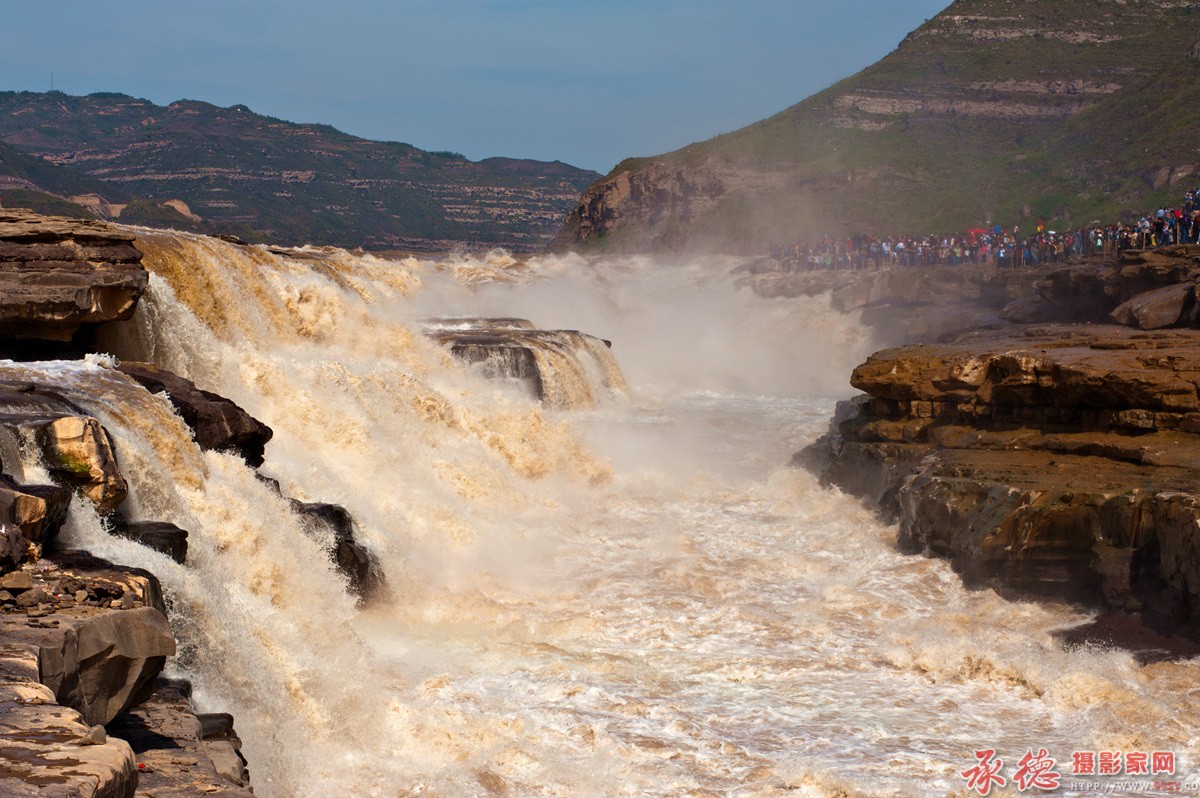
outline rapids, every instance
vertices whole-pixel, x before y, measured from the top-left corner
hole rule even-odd
[[[261,796],[965,796],[961,772],[977,748],[994,748],[1013,763],[1028,748],[1047,747],[1063,762],[1073,750],[1174,750],[1185,766],[1197,760],[1197,665],[1182,662],[1140,668],[1123,652],[1059,648],[1051,633],[1083,619],[1067,609],[1004,602],[990,591],[968,592],[944,563],[896,553],[894,532],[850,500],[786,465],[791,454],[822,432],[851,368],[873,348],[869,334],[821,300],[763,300],[734,290],[719,258],[664,265],[641,259],[466,257],[392,262],[330,249],[273,251],[180,234],[138,230],[152,282],[134,320],[102,342],[118,358],[152,361],[236,401],[275,430],[262,470],[296,498],[346,505],[387,573],[394,600],[358,611],[339,576],[282,500],[231,455],[200,451],[164,397],[150,397],[99,357],[80,363],[5,364],[0,375],[51,379],[113,432],[135,517],[173,522],[191,531],[188,566],[105,533],[85,504],[73,507],[66,537],[102,556],[151,569],[164,581],[182,651],[169,667],[193,680],[202,710],[233,712]],[[592,411],[545,410],[504,382],[490,382],[420,334],[422,318],[469,315],[527,316],[543,328],[570,328],[608,339],[631,387],[627,398],[604,392]]]

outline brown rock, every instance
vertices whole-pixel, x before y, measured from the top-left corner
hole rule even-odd
[[[1172,326],[1178,324],[1195,300],[1194,285],[1189,282],[1170,285],[1141,294],[1123,303],[1112,311],[1111,316],[1117,323],[1149,330]]]
[[[66,517],[71,495],[68,489],[52,485],[21,485],[5,474],[0,474],[0,523],[5,531],[0,541],[0,552],[4,557],[0,562],[0,570],[10,570],[20,564],[30,552],[51,541]],[[12,531],[19,530],[21,539],[17,540]]]
[[[51,474],[61,482],[77,487],[93,502],[102,516],[112,512],[125,498],[128,492],[127,484],[120,472],[110,437],[96,419],[84,416],[64,416],[51,420],[40,428],[39,434]]]
[[[140,753],[140,760],[145,767],[140,772],[139,789],[150,795],[172,798],[211,794],[233,798],[251,798],[245,760],[240,753],[240,741],[233,732],[230,717],[227,734],[211,737],[206,733],[206,715],[196,715],[190,701],[190,684],[160,677],[154,691],[145,702],[117,718],[108,728],[109,735],[126,741]]]
[[[36,647],[23,643],[7,641],[0,647],[0,725],[6,732],[0,736],[0,759],[5,764],[0,770],[0,794],[14,798],[37,798],[53,795],[99,798],[131,798],[138,783],[135,758],[127,742],[104,736],[102,728],[83,722],[77,711],[56,704],[53,692],[39,681],[39,659]]]
[[[1047,325],[968,334],[946,343],[879,351],[854,372],[852,383],[869,394],[841,407],[828,436],[795,459],[843,489],[867,499],[900,523],[899,541],[904,550],[946,557],[970,583],[990,585],[1013,595],[1066,599],[1118,611],[1150,614],[1181,632],[1200,638],[1200,437],[1194,418],[1200,398],[1200,330],[1166,330],[1151,332],[1101,325]]]
[[[134,540],[151,549],[166,554],[180,564],[186,561],[188,532],[173,524],[165,522],[144,521],[134,522],[117,519],[112,531],[117,535]]]
[[[121,363],[118,369],[153,393],[165,392],[180,415],[194,431],[197,443],[204,449],[233,452],[240,455],[252,466],[262,465],[266,443],[272,438],[272,430],[251,416],[230,400],[199,388],[184,378],[146,363]]]
[[[106,724],[123,711],[143,700],[153,688],[153,684],[167,657],[175,654],[175,642],[165,616],[157,610],[144,607],[123,611],[112,611],[70,619],[59,628],[45,633],[40,646],[42,682],[53,690],[59,703],[77,709],[90,724]]]
[[[4,209],[0,211],[0,335],[21,338],[37,338],[65,341],[82,325],[129,318],[148,283],[148,275],[140,263],[140,254],[132,245],[135,236],[103,223],[37,215],[27,211]]]
[[[119,469],[110,436],[97,420],[89,416],[79,407],[47,386],[9,381],[0,381],[0,434],[9,440],[0,441],[0,451],[8,448],[12,441],[31,436],[38,444],[47,467],[56,482],[80,490],[95,503],[102,514],[110,513],[127,495],[127,485]],[[10,474],[19,473],[19,462],[10,463],[11,455],[5,455],[5,471]]]
[[[51,599],[50,595],[40,587],[36,587],[22,592],[16,597],[16,606],[23,608],[30,608],[40,604],[49,602]]]
[[[0,576],[0,588],[11,591],[21,591],[28,590],[33,587],[34,583],[32,577],[29,573],[22,571],[16,571]]]

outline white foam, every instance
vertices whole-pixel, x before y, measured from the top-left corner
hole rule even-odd
[[[135,516],[176,522],[192,532],[190,564],[181,568],[126,541],[110,542],[74,510],[72,539],[163,574],[184,645],[174,667],[194,678],[204,709],[234,711],[260,796],[387,795],[943,795],[964,788],[957,774],[982,744],[1018,756],[1034,744],[1061,751],[1132,742],[1170,749],[1195,762],[1195,699],[1177,687],[1194,669],[1141,671],[1122,653],[1059,650],[1050,634],[1079,616],[965,590],[945,563],[897,554],[894,533],[849,499],[782,464],[823,429],[848,372],[870,338],[819,301],[766,302],[732,291],[722,262],[659,266],[646,259],[588,263],[576,258],[518,260],[504,255],[395,263],[328,250],[279,255],[198,237],[145,232],[152,285],[132,324],[137,334],[104,342],[122,359],[151,359],[237,401],[275,429],[264,469],[292,496],[347,505],[396,590],[396,603],[358,612],[317,542],[307,539],[285,504],[233,456],[199,452],[165,399],[141,393],[118,373],[89,366],[11,364],[3,368],[58,380],[114,433]],[[630,374],[634,398],[581,416],[554,414],[477,378],[418,333],[419,319],[442,313],[527,316],[543,327],[575,327],[614,341],[614,352]]]

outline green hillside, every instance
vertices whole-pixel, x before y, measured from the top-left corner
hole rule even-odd
[[[563,164],[501,158],[474,162],[454,153],[427,152],[404,143],[366,141],[325,125],[297,124],[255,114],[243,105],[221,108],[203,102],[181,101],[165,107],[124,95],[107,93],[76,97],[60,93],[0,92],[0,183],[64,197],[97,193],[120,214],[118,220],[162,226],[184,226],[282,243],[313,243],[381,249],[438,248],[462,241],[534,249],[556,232],[566,212],[598,174]],[[178,210],[161,206],[172,199],[187,205]],[[25,159],[4,157],[12,151]]]
[[[1145,0],[959,0],[906,38],[889,57],[765,121],[660,157],[626,161],[591,188],[571,215],[556,245],[628,249],[722,249],[759,252],[775,241],[790,241],[824,233],[944,231],[989,222],[1010,223],[1041,216],[1062,225],[1104,218],[1178,197],[1200,177],[1200,59],[1200,3]]]

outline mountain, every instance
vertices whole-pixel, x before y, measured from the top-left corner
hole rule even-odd
[[[555,241],[557,248],[763,251],[771,244],[830,234],[942,232],[990,222],[1010,224],[1042,218],[1057,224],[1082,223],[1178,199],[1200,176],[1200,3],[1190,0],[959,0],[905,38],[893,53],[859,73],[766,120],[662,156],[626,160],[588,190]]]
[[[297,124],[256,114],[242,104],[227,108],[186,100],[163,106],[121,94],[104,93],[78,97],[60,93],[0,92],[0,200],[7,204],[39,205],[38,209],[116,217],[123,222],[199,230],[287,244],[322,244],[373,249],[440,249],[461,241],[533,250],[551,238],[580,194],[599,174],[559,163],[493,157],[475,163],[456,153],[424,151],[408,144],[365,140],[320,124]]]

